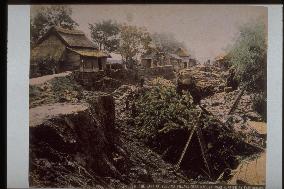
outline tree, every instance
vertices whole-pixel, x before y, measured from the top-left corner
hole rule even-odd
[[[248,24],[244,25],[240,28],[240,32],[238,37],[236,41],[230,50],[228,54],[231,63],[236,70],[236,74],[238,79],[245,87],[247,91],[256,92],[262,92],[266,90],[266,84],[267,50],[267,34],[265,30],[265,26],[261,21],[256,21]]]
[[[173,53],[180,47],[185,48],[185,44],[181,42],[180,42],[175,38],[173,34],[169,33],[155,33],[151,35],[151,37],[153,41],[154,45],[162,51],[164,52]]]
[[[31,43],[33,44],[46,33],[48,29],[52,26],[59,26],[66,29],[74,29],[74,28],[79,25],[71,18],[72,13],[72,9],[68,6],[64,5],[53,5],[46,7],[42,7],[31,20]]]
[[[266,121],[266,108],[267,100],[266,85],[267,77],[266,73],[267,69],[267,34],[265,26],[262,22],[256,21],[245,25],[240,28],[240,32],[238,37],[236,41],[230,50],[228,54],[230,62],[235,69],[237,78],[242,86],[243,84],[243,89],[254,94],[252,97],[253,103],[253,107]]]
[[[137,60],[138,55],[140,55],[145,52],[150,48],[151,39],[150,35],[145,28],[138,28],[140,27],[125,25],[125,24],[120,26],[120,41],[118,51],[121,55],[124,63],[126,63],[127,68],[134,68]]]
[[[97,46],[98,46],[100,50],[104,50],[109,52],[113,52],[117,50],[119,43],[118,34],[119,36],[119,26],[117,23],[113,22],[110,20],[107,20],[93,24],[89,24],[89,28],[91,32],[91,35],[92,39]]]

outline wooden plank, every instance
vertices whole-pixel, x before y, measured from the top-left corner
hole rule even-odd
[[[198,121],[197,122],[192,129],[188,139],[185,146],[179,159],[179,160],[175,166],[175,170],[177,171],[178,170],[183,159],[188,147],[194,133],[197,126],[198,126],[199,120],[201,116],[201,111],[198,117]]]
[[[212,175],[211,172],[209,161],[209,159],[207,155],[207,147],[206,147],[203,135],[201,129],[198,127],[196,131],[197,137],[199,141],[200,146],[202,155],[204,162],[209,174],[210,179]]]
[[[243,95],[245,89],[244,88],[242,89],[241,90],[238,94],[236,98],[233,103],[233,104],[230,109],[227,115],[229,115],[234,111],[238,104],[240,100],[242,95]]]

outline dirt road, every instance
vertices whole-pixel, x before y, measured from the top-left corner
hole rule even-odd
[[[37,85],[42,84],[54,78],[59,77],[64,77],[71,74],[73,72],[68,71],[67,72],[63,72],[58,74],[48,75],[40,77],[30,79],[30,83],[28,84],[33,85]]]
[[[87,104],[74,104],[58,103],[54,103],[56,104],[48,105],[44,105],[33,108],[28,111],[30,111],[29,116],[29,123],[30,127],[34,127],[51,118],[61,114],[65,115],[67,114],[71,114],[75,112],[83,111],[87,109]]]
[[[266,175],[266,151],[257,156],[257,157],[250,159],[247,160],[242,162],[237,169],[233,177],[230,181],[229,184],[244,184],[244,183],[252,185],[265,185]]]
[[[246,183],[252,185],[265,185],[266,177],[266,151],[263,152],[253,157],[251,157],[243,161],[234,172],[235,172],[233,177],[230,181],[229,184],[242,184]],[[259,134],[266,135],[267,133],[267,127],[266,123],[262,122],[249,122],[250,127],[257,131]]]

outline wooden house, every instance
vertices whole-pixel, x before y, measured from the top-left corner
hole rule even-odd
[[[141,66],[145,68],[151,68],[155,67],[155,64],[157,67],[157,61],[155,59],[156,53],[152,52],[150,53],[148,53],[141,56]]]
[[[183,68],[182,59],[182,58],[175,54],[168,54],[168,58],[170,63],[173,67],[175,71],[177,71]]]
[[[185,69],[190,67],[191,59],[189,54],[187,50],[183,48],[182,49],[181,47],[177,49],[175,54],[179,57],[181,58],[181,65],[180,67]]]
[[[213,65],[222,69],[225,70],[229,69],[229,60],[228,56],[224,55],[220,55],[216,57],[213,63]]]
[[[174,70],[179,71],[179,70],[188,68],[197,64],[196,60],[192,58],[186,50],[182,48],[178,48],[175,52],[176,53],[170,53],[162,52],[157,50],[153,50],[141,56],[141,66],[145,68],[153,68],[162,66],[171,65],[173,66]]]
[[[97,71],[105,69],[107,57],[110,55],[101,51],[90,41],[82,31],[76,30],[70,30],[64,29],[57,27],[51,27],[45,35],[41,38],[39,40],[35,46],[31,51],[31,65],[36,65],[42,61],[49,61],[54,63],[54,73],[65,72],[63,71],[79,70],[83,72],[88,72]]]
[[[114,53],[110,53],[110,56],[107,60],[106,68],[107,67],[109,69],[115,69],[113,70],[122,69],[126,69],[126,64],[123,63],[122,56],[120,54]]]
[[[141,56],[141,66],[145,68],[151,68],[163,66],[167,65],[167,58],[165,53],[163,52],[152,50],[152,51],[145,54]]]

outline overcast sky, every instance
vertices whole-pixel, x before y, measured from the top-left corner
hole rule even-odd
[[[93,23],[104,20],[109,19],[115,20],[120,23],[127,23],[139,26],[145,26],[150,33],[161,32],[173,33],[177,40],[185,43],[188,48],[192,50],[196,58],[201,61],[204,61],[209,58],[211,59],[223,53],[225,49],[234,39],[238,33],[239,26],[252,20],[260,19],[267,23],[267,8],[259,6],[214,5],[72,5],[73,14],[72,17],[79,25],[79,29],[80,29],[90,36],[88,25],[88,23]]]

